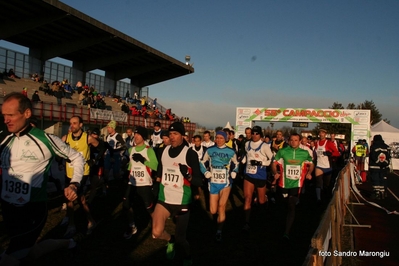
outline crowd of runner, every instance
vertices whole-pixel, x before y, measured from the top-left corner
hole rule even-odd
[[[281,235],[284,241],[290,241],[290,231],[295,218],[295,208],[302,193],[313,181],[315,194],[314,198],[317,203],[328,200],[331,195],[332,177],[345,150],[338,141],[327,139],[327,131],[321,128],[318,139],[308,138],[293,133],[286,140],[280,130],[272,137],[264,136],[262,127],[245,128],[245,137],[240,140],[234,138],[235,132],[230,129],[217,131],[213,140],[209,131],[205,131],[203,136],[196,135],[189,141],[183,122],[174,122],[166,129],[162,129],[160,122],[155,122],[153,129],[138,126],[125,131],[127,138],[117,131],[117,122],[111,120],[107,125],[107,136],[103,141],[99,127],[85,132],[82,118],[78,116],[70,117],[70,132],[61,138],[46,133],[36,127],[33,119],[31,102],[20,93],[9,93],[4,99],[2,110],[8,132],[1,135],[1,164],[2,174],[1,203],[3,216],[11,242],[0,258],[0,265],[14,265],[35,259],[55,249],[64,248],[74,249],[77,244],[77,232],[74,220],[75,202],[83,209],[87,219],[87,236],[94,232],[98,222],[93,219],[90,208],[96,196],[107,197],[110,181],[126,192],[121,200],[126,219],[126,228],[120,237],[127,240],[136,234],[140,234],[135,213],[138,204],[145,208],[152,223],[152,238],[156,241],[166,241],[166,258],[171,260],[175,257],[176,246],[180,246],[185,265],[191,265],[192,261],[189,244],[186,237],[191,209],[201,206],[198,202],[206,200],[202,197],[209,197],[208,211],[214,216],[215,228],[215,241],[220,243],[223,238],[223,226],[226,221],[226,205],[234,182],[242,189],[244,197],[244,217],[241,230],[244,234],[251,231],[251,222],[258,217],[251,217],[251,208],[255,203],[259,210],[265,209],[277,198],[282,199],[287,208],[286,225]],[[65,235],[57,239],[36,242],[47,218],[47,186],[49,171],[54,160],[65,174],[65,184],[64,193],[67,212],[60,225],[66,228]],[[167,232],[164,226],[170,217],[175,225],[174,234]]]

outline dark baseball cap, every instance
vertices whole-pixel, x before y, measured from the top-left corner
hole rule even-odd
[[[98,128],[94,128],[91,133],[91,134],[100,135],[100,129]]]

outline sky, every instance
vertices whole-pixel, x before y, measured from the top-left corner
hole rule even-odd
[[[337,102],[346,107],[350,103],[358,104],[371,99],[384,117],[395,127],[399,127],[399,1],[394,0],[334,1],[272,1],[204,0],[200,1],[104,0],[63,0],[64,3],[128,35],[133,38],[184,63],[186,55],[190,55],[195,73],[150,86],[149,96],[164,106],[169,107],[179,116],[188,116],[190,120],[208,128],[223,126],[228,122],[235,125],[236,107],[327,108]]]

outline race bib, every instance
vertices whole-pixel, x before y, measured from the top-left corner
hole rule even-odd
[[[287,165],[286,168],[285,172],[286,178],[294,180],[296,180],[300,179],[300,165]]]
[[[257,172],[257,166],[254,166],[247,164],[246,169],[246,173],[252,174],[256,174]]]
[[[145,166],[135,165],[136,166],[132,166],[132,168],[130,172],[130,181],[132,184],[141,185],[151,185],[148,178],[147,177],[146,172],[146,168]]]
[[[323,157],[324,149],[323,148],[319,148],[316,150],[317,156],[321,157],[322,155]]]
[[[184,179],[179,169],[178,168],[168,167],[164,167],[163,176],[161,182],[165,187],[169,187],[180,188],[182,187],[184,183],[183,179]]]
[[[6,201],[11,203],[20,205],[29,202],[31,194],[31,185],[32,175],[29,173],[14,173],[10,174],[9,171],[3,171],[3,180],[2,187],[3,185],[2,194],[2,198]]]
[[[212,172],[211,183],[221,184],[225,184],[227,181],[227,173],[226,169],[212,169]]]

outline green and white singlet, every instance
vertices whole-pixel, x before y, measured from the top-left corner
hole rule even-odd
[[[280,168],[280,172],[279,185],[280,187],[289,189],[302,187],[305,178],[308,171],[307,169],[308,165],[312,163],[312,159],[308,151],[300,148],[295,149],[290,146],[280,149],[276,154],[275,158],[275,162]]]
[[[169,204],[182,205],[186,205],[191,203],[191,191],[190,182],[184,178],[179,168],[179,163],[183,165],[187,165],[186,158],[187,152],[189,148],[185,145],[180,154],[175,158],[171,158],[169,155],[169,150],[171,146],[170,145],[165,147],[161,157],[162,165],[162,173],[160,187],[159,191],[158,200]]]

